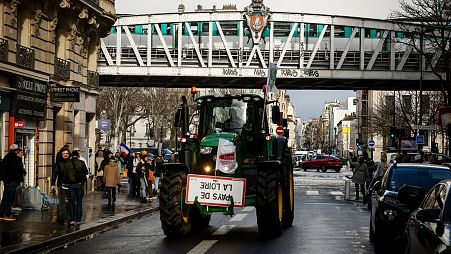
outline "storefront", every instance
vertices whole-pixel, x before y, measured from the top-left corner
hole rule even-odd
[[[9,143],[16,143],[23,149],[24,153],[23,161],[25,169],[27,173],[24,184],[29,186],[33,186],[37,185],[39,175],[37,171],[38,167],[38,154],[39,140],[38,129],[39,121],[45,120],[46,110],[46,105],[48,84],[44,82],[24,77],[18,76],[15,83],[17,91],[14,96],[10,118],[10,132]]]

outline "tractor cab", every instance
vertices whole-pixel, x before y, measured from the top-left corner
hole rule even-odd
[[[225,133],[233,133],[237,135],[241,135],[243,131],[248,131],[253,130],[262,132],[263,103],[264,105],[263,98],[257,95],[242,95],[240,96],[226,96],[224,97],[208,96],[199,97],[196,101],[200,107],[200,115],[199,134],[201,138],[212,134]],[[263,122],[265,128],[266,124],[267,123]]]

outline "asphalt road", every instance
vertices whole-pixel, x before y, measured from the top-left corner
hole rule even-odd
[[[295,171],[295,218],[293,226],[283,232],[282,236],[271,240],[264,240],[259,237],[256,221],[255,209],[251,207],[235,210],[236,214],[232,217],[214,213],[209,228],[202,231],[193,233],[180,239],[167,239],[161,229],[158,212],[105,233],[95,236],[91,239],[81,242],[58,251],[58,253],[158,253],[187,253],[191,254],[212,253],[301,253],[310,253],[314,254],[325,253],[374,253],[373,248],[368,239],[369,221],[369,212],[363,204],[343,199],[345,176],[352,173],[343,169],[339,174],[332,171],[324,173],[313,171],[303,172]],[[352,195],[356,191],[352,187]]]

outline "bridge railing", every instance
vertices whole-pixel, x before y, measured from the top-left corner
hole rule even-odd
[[[393,75],[377,74],[382,77],[393,78],[397,75],[402,78],[406,77],[414,79],[419,75],[409,75],[405,72],[420,72],[420,65],[426,73],[436,67],[443,67],[443,57],[439,51],[431,51],[432,63],[420,64],[420,52],[410,45],[410,39],[400,33],[400,28],[396,23],[384,20],[291,13],[273,13],[267,26],[264,31],[264,38],[255,46],[246,33],[247,24],[243,12],[219,12],[215,13],[199,13],[165,14],[119,17],[111,35],[101,41],[101,53],[99,61],[99,73],[130,75],[157,73],[164,76],[183,75],[179,68],[194,67],[206,70],[192,75],[222,75],[235,74],[234,70],[227,69],[243,68],[266,69],[270,62],[276,63],[280,69],[314,70],[323,71],[331,78],[344,76],[339,71],[357,71],[345,73],[351,78],[363,78],[362,72],[389,72]],[[259,73],[248,72],[239,75],[255,75],[260,77]],[[219,72],[211,70],[215,68],[225,68]],[[434,75],[425,75],[428,79]],[[231,25],[236,23],[236,29]],[[152,71],[151,68],[160,68]],[[198,24],[195,29],[193,24]]]

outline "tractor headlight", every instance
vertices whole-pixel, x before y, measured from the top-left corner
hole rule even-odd
[[[200,149],[200,153],[205,155],[207,154],[211,154],[211,153],[213,149],[212,147],[204,147]]]
[[[210,166],[205,166],[203,169],[205,173],[210,173],[212,169]]]

